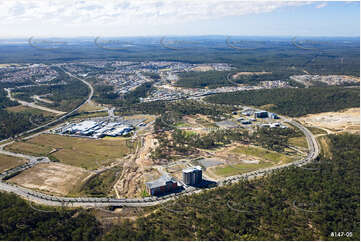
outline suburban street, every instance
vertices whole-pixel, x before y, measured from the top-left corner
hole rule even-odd
[[[83,79],[80,78],[68,72],[61,68],[61,66],[55,65],[57,66],[61,69],[68,75],[74,78],[79,80],[88,86],[90,90],[89,94],[86,100],[77,107],[71,111],[48,123],[29,130],[21,133],[15,136],[18,138],[27,134],[35,132],[35,131],[43,129],[57,123],[58,122],[70,116],[76,112],[84,105],[89,102],[92,98],[94,93],[94,90],[90,83],[89,83]],[[9,95],[11,96],[9,90],[7,90]],[[43,133],[41,132],[36,134],[34,135],[37,135]],[[16,101],[18,101],[19,102],[20,101],[16,99]]]

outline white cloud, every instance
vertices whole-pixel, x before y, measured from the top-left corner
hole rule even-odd
[[[0,18],[3,23],[19,23],[33,21],[45,23],[49,22],[54,23],[81,24],[143,24],[178,23],[209,19],[215,19],[227,16],[236,16],[271,12],[279,8],[289,6],[296,6],[306,4],[306,2],[269,1],[265,2],[255,1],[250,2],[235,0],[85,0],[1,0],[0,5]]]
[[[316,6],[316,8],[323,8],[327,6],[327,2],[324,2]]]

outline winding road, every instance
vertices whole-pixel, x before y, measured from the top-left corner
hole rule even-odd
[[[25,135],[45,128],[57,123],[58,122],[70,116],[76,112],[84,105],[89,102],[92,98],[94,93],[94,90],[90,83],[89,83],[83,79],[80,78],[68,72],[59,66],[58,67],[68,75],[74,78],[79,80],[89,87],[90,91],[88,96],[87,99],[74,109],[71,111],[65,114],[60,117],[45,124],[29,130],[21,133],[15,136],[17,138],[21,137]],[[18,101],[20,100],[15,100]]]
[[[101,198],[87,197],[63,197],[50,195],[32,190],[14,184],[8,183],[4,180],[8,177],[31,167],[41,162],[51,162],[47,157],[36,157],[19,154],[4,150],[3,148],[7,145],[11,144],[11,142],[0,145],[0,154],[3,154],[28,159],[29,161],[22,165],[0,173],[0,190],[16,194],[27,200],[40,204],[52,206],[77,207],[101,207],[116,206],[139,207],[153,206],[175,198],[182,195],[188,195],[201,192],[207,189],[201,189],[193,188],[187,189],[179,193],[170,194],[162,197],[148,197],[140,199],[111,198],[105,197]],[[251,179],[266,175],[276,170],[292,166],[303,166],[313,161],[318,156],[320,151],[316,139],[312,133],[298,122],[281,117],[284,121],[289,123],[300,129],[304,134],[306,136],[309,149],[308,156],[294,162],[274,167],[246,173],[239,175],[226,178],[218,182],[218,186],[222,186],[231,183],[236,182],[242,179]],[[68,72],[60,67],[66,74],[81,81],[89,87],[90,91],[88,98],[75,109],[56,119],[46,124],[19,134],[17,138],[25,135],[47,127],[60,121],[71,115],[80,109],[85,104],[89,102],[93,96],[94,90],[90,83]],[[32,136],[40,134],[40,132],[33,135]]]
[[[14,193],[26,199],[39,204],[54,206],[79,207],[101,207],[116,206],[139,207],[153,206],[175,198],[182,195],[188,195],[201,192],[205,189],[201,189],[191,188],[179,193],[172,194],[161,197],[150,197],[139,199],[105,198],[76,197],[78,198],[62,197],[49,195],[2,181],[0,183],[0,190]],[[218,186],[222,186],[231,183],[236,182],[242,179],[251,179],[263,176],[269,174],[273,171],[292,166],[303,166],[313,161],[319,154],[320,150],[317,142],[313,134],[306,128],[297,122],[292,120],[284,120],[287,122],[299,128],[303,132],[307,139],[309,150],[307,157],[294,162],[270,168],[250,172],[235,176],[229,177],[218,182]],[[5,152],[9,155],[18,155],[18,154],[6,151]],[[0,153],[4,152],[1,148]],[[4,177],[0,175],[1,179]]]

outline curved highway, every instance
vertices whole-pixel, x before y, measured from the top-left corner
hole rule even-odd
[[[87,99],[74,109],[73,110],[54,120],[48,123],[29,130],[21,133],[15,136],[17,138],[36,131],[47,127],[52,125],[70,116],[76,112],[84,105],[89,102],[92,98],[94,93],[94,90],[90,83],[89,83],[83,79],[80,78],[68,72],[59,66],[59,68],[63,71],[68,75],[74,78],[79,80],[89,87],[90,91],[90,92]]]
[[[3,150],[3,147],[11,143],[7,143],[0,146],[0,153],[25,158],[29,160],[27,163],[0,173],[0,190],[17,194],[23,198],[34,202],[40,204],[52,206],[79,207],[98,207],[119,206],[138,207],[153,206],[169,200],[181,195],[188,195],[201,192],[202,189],[191,188],[179,193],[175,193],[161,197],[150,197],[139,199],[104,198],[82,197],[77,197],[75,198],[55,196],[35,191],[13,184],[7,183],[4,179],[12,176],[41,162],[50,162],[47,157],[39,157],[27,156]],[[282,117],[285,121],[297,127],[303,132],[307,139],[309,150],[307,157],[294,162],[278,166],[246,173],[239,175],[226,178],[218,182],[218,186],[221,186],[244,179],[250,179],[263,176],[272,172],[272,171],[295,165],[300,166],[305,165],[313,161],[319,154],[319,147],[315,138],[309,130],[297,122],[292,120],[288,120]],[[89,87],[90,92],[86,100],[73,110],[60,117],[59,118],[39,127],[26,131],[16,136],[17,137],[23,136],[56,123],[68,117],[80,109],[85,104],[90,101],[94,94],[94,90],[90,83],[68,72],[59,66],[60,69],[70,76],[81,81]]]
[[[5,182],[2,179],[12,175],[12,171],[18,172],[17,167],[10,170],[8,170],[5,176],[4,172],[0,174],[0,190],[14,193],[26,199],[34,202],[40,204],[54,206],[77,207],[98,207],[119,206],[138,207],[153,206],[167,201],[181,195],[188,195],[204,191],[201,189],[192,188],[182,192],[168,195],[161,197],[150,197],[139,199],[104,198],[77,197],[75,198],[54,196],[46,194]],[[242,179],[251,179],[269,174],[276,170],[292,166],[303,166],[313,161],[319,154],[320,150],[317,142],[313,134],[306,128],[296,121],[284,119],[284,121],[289,123],[297,127],[303,132],[307,139],[309,150],[308,156],[294,162],[274,167],[268,168],[246,173],[240,175],[229,177],[218,182],[218,186],[221,186],[238,181]],[[49,162],[45,159],[38,159],[35,163],[33,159],[31,161],[25,164],[25,169],[29,168],[39,162]]]

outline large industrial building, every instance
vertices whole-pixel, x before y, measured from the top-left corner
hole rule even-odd
[[[183,182],[187,185],[196,185],[201,183],[202,181],[202,170],[200,166],[194,166],[196,167],[187,168],[183,170]]]
[[[126,135],[134,129],[134,127],[123,122],[110,122],[105,120],[101,121],[86,120],[79,123],[75,123],[68,126],[60,130],[60,134],[73,134],[82,136],[86,136],[96,138],[101,138],[105,136],[111,136],[113,137]]]
[[[277,114],[273,113],[269,113],[270,118],[275,119],[279,119],[279,116]]]
[[[268,112],[266,111],[258,111],[260,112],[255,112],[254,114],[254,118],[268,118]]]
[[[173,178],[167,175],[165,176],[163,176],[156,180],[150,182],[146,182],[146,186],[147,190],[148,193],[153,196],[156,195],[160,195],[165,193],[174,191],[178,189],[178,185],[177,181]]]
[[[274,113],[272,113],[265,111],[258,111],[260,112],[255,112],[254,114],[254,118],[266,118],[279,119],[278,115]]]

